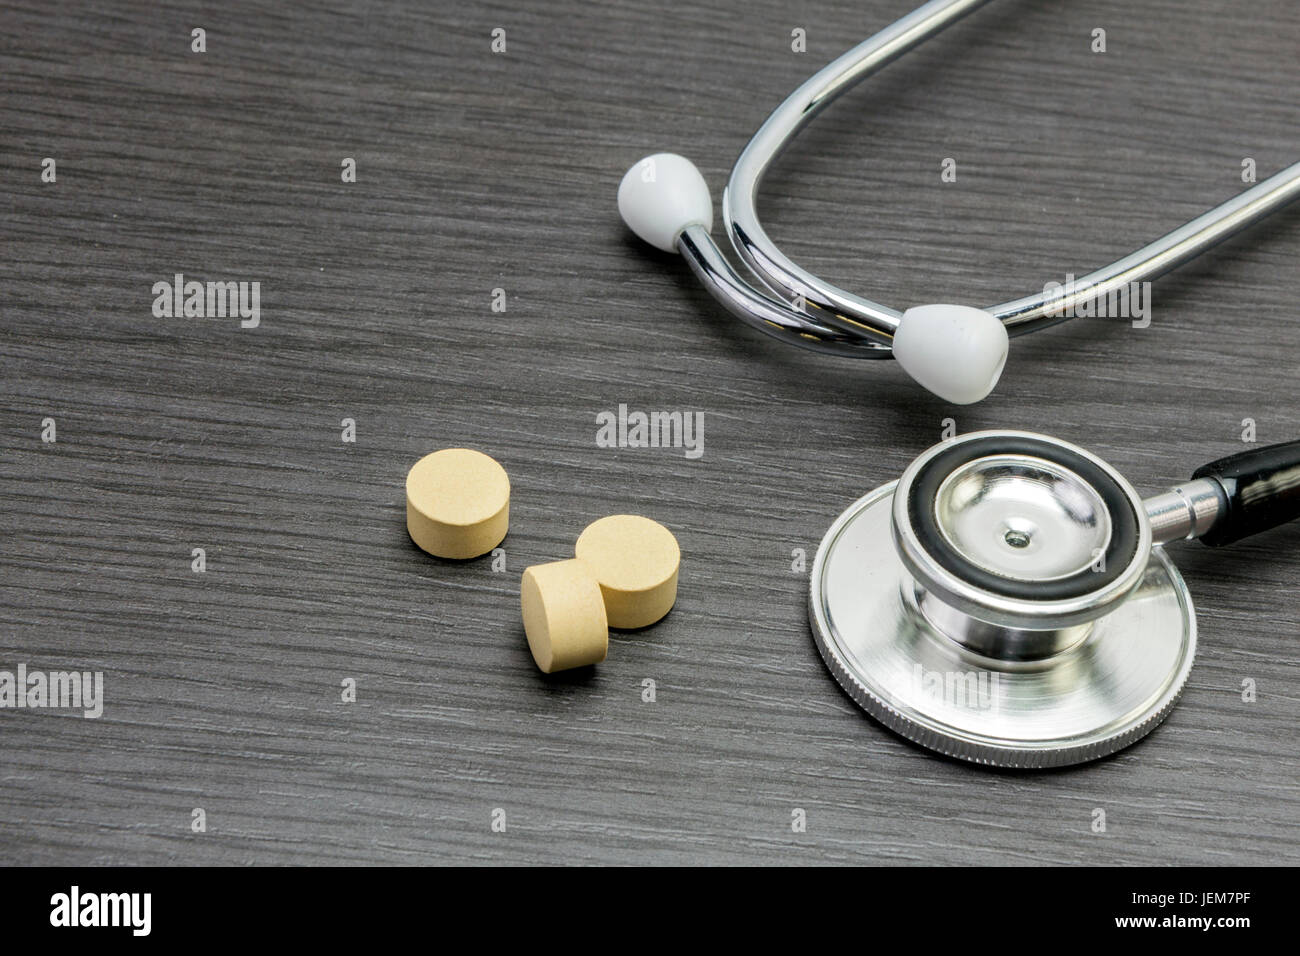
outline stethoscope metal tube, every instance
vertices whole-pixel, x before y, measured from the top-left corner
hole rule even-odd
[[[1162,721],[1182,692],[1196,651],[1196,619],[1187,587],[1161,545],[1190,537],[1218,546],[1300,517],[1300,441],[1254,450],[1211,463],[1171,491],[1143,500],[1113,467],[1083,449],[1051,437],[1022,432],[977,432],[932,447],[909,465],[900,479],[875,490],[849,507],[826,533],[813,564],[808,615],[817,646],[836,680],[865,710],[899,733],[939,752],[975,762],[1015,767],[1048,767],[1094,759],[1131,744]]]
[[[677,248],[701,283],[733,315],[762,332],[804,349],[847,357],[889,357],[889,352],[852,333],[822,325],[754,290],[738,276],[709,236],[707,230],[699,223],[685,228],[676,239]]]
[[[1293,165],[1129,255],[1078,279],[1065,289],[1039,292],[984,309],[938,305],[901,312],[841,289],[807,272],[785,256],[766,234],[756,212],[757,194],[764,173],[802,127],[843,92],[989,0],[932,0],[834,60],[793,92],[766,120],[737,160],[721,202],[725,227],[734,249],[758,281],[754,286],[733,271],[711,238],[712,205],[707,186],[692,163],[671,153],[648,157],[629,170],[619,189],[619,209],[634,232],[661,249],[680,252],[713,296],[746,323],[796,346],[853,358],[896,358],[913,377],[945,399],[962,404],[982,399],[995,385],[1006,357],[1007,338],[1064,322],[1086,302],[1164,274],[1300,197],[1300,162]]]
[[[1151,527],[1153,545],[1163,545],[1174,541],[1200,538],[1207,534],[1226,510],[1223,486],[1214,478],[1200,478],[1144,500],[1144,509]]]
[[[768,237],[759,220],[756,207],[759,186],[766,171],[802,128],[839,96],[936,33],[990,0],[932,0],[845,53],[808,79],[778,106],[753,136],[737,160],[722,198],[724,225],[736,251],[761,282],[788,302],[800,298],[828,324],[857,334],[888,350],[902,313],[826,283],[789,260]]]

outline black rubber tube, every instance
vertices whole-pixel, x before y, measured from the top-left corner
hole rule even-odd
[[[1209,463],[1196,470],[1193,479],[1212,477],[1221,484],[1227,500],[1227,511],[1200,540],[1211,547],[1226,545],[1300,517],[1300,441],[1293,441],[1244,452]]]

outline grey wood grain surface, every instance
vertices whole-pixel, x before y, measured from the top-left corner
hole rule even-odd
[[[733,160],[767,112],[811,71],[911,8],[911,0],[421,4],[61,4],[6,0],[1,14],[0,492],[0,667],[104,672],[103,717],[48,710],[0,710],[0,854],[6,863],[1233,863],[1300,862],[1296,668],[1300,528],[1282,529],[1220,552],[1183,545],[1177,555],[1200,611],[1201,651],[1184,698],[1167,723],[1133,749],[1090,766],[1047,773],[993,773],[931,756],[871,722],[830,680],[809,637],[795,548],[809,553],[838,512],[938,439],[942,426],[1046,430],[1098,452],[1150,493],[1205,461],[1240,449],[1244,418],[1264,443],[1298,437],[1300,210],[1289,210],[1157,283],[1152,326],[1084,319],[1016,342],[1000,388],[986,403],[959,410],[919,391],[894,364],[829,360],[771,344],[719,311],[675,257],[655,253],[626,233],[613,202],[620,174],[643,154],[665,149],[691,155],[718,194]],[[1254,158],[1261,178],[1300,158],[1300,6],[1285,0],[997,1],[886,70],[819,118],[769,176],[761,206],[774,239],[811,270],[896,307],[931,301],[998,302],[1105,263],[1241,190],[1242,159]],[[532,666],[519,621],[518,574],[529,564],[565,557],[589,520],[630,510],[673,528],[684,551],[679,604],[659,626],[613,637],[606,663],[547,679]],[[426,557],[404,532],[403,476],[419,455],[453,444],[481,448],[505,464],[514,486],[505,570]],[[152,285],[179,272],[200,280],[260,281],[262,320],[154,318]],[[619,407],[704,412],[706,450],[597,448],[596,414]],[[192,28],[206,29],[206,53],[190,52]],[[791,52],[793,28],[807,30],[807,53]],[[343,158],[356,158],[357,182],[340,181]],[[57,182],[41,182],[43,158],[57,160]],[[1096,27],[1107,30],[1107,53],[1090,51]],[[356,420],[356,443],[341,441],[342,419]]]

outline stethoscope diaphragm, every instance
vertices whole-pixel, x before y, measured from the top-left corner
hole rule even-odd
[[[1147,563],[1151,546],[1151,530],[1141,521],[1142,499],[1121,475],[1098,457],[1061,440],[1028,433],[1003,432],[959,438],[931,449],[915,460],[901,476],[893,506],[892,535],[905,566],[926,590],[954,606],[991,623],[1024,628],[1058,627],[1093,620],[1134,588]]]

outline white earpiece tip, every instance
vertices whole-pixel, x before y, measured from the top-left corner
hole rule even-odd
[[[664,251],[675,252],[677,236],[689,225],[699,224],[711,231],[713,208],[708,186],[698,169],[687,158],[671,153],[659,153],[644,158],[631,167],[621,181],[618,192],[618,209],[625,223],[639,238]]]
[[[997,383],[1007,357],[1009,341],[1005,326],[992,314],[980,309],[957,305],[935,304],[908,309],[903,315],[894,336],[893,353],[896,360],[916,381],[938,396],[954,404],[972,404],[985,398]]]

